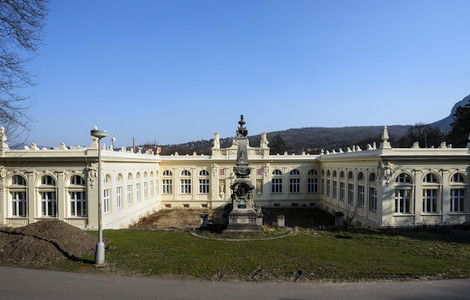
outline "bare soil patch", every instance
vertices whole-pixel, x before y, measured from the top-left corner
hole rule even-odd
[[[143,218],[131,228],[136,229],[163,229],[186,230],[200,228],[200,214],[208,214],[209,223],[216,228],[223,226],[224,221],[222,216],[224,212],[222,208],[217,209],[182,209],[162,210]],[[334,217],[331,215],[319,209],[293,208],[269,208],[263,210],[264,219],[262,223],[269,227],[275,227],[277,223],[277,215],[285,215],[285,225],[289,227],[314,228],[323,227],[329,227],[334,226]]]
[[[66,259],[82,261],[81,257],[94,251],[97,242],[97,238],[84,232],[78,228],[59,220],[43,220],[23,227],[13,228],[6,227],[0,229],[0,265],[15,265],[33,267],[38,267],[57,262]]]
[[[221,224],[223,223],[222,217],[223,209],[215,209],[211,210],[207,209],[173,209],[169,210],[162,210],[143,218],[136,224],[130,227],[133,229],[164,229],[185,230],[199,228],[201,219],[200,215],[204,213],[209,215],[208,218],[210,222]]]

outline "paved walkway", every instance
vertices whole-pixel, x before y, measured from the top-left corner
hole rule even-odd
[[[470,299],[470,279],[431,281],[385,282],[339,283],[314,284],[294,283],[273,283],[225,282],[164,280],[148,278],[134,278],[126,277],[44,271],[16,268],[0,267],[0,299],[151,299],[220,299],[224,300],[239,299],[349,299]]]

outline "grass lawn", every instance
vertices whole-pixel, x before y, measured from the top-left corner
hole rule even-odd
[[[428,277],[437,278],[470,277],[470,231],[466,231],[462,228],[446,228],[442,229],[385,230],[377,231],[351,230],[347,231],[300,229],[284,237],[270,240],[244,241],[225,241],[199,238],[192,235],[187,231],[131,230],[104,231],[104,237],[109,240],[106,252],[107,267],[94,270],[88,263],[67,261],[54,266],[62,270],[86,270],[116,274],[143,276],[174,277],[209,279],[293,281],[296,274],[300,274],[299,281],[327,279],[340,280],[387,279],[404,279]],[[84,258],[93,260],[93,256]]]

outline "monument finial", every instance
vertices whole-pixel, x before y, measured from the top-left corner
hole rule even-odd
[[[248,133],[247,129],[243,126],[247,123],[244,121],[244,117],[245,116],[241,115],[241,118],[239,122],[238,122],[240,126],[239,127],[237,131],[237,137],[240,138],[246,137]]]

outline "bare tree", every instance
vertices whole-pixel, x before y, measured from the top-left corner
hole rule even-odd
[[[22,95],[19,90],[34,85],[33,75],[25,69],[25,63],[35,57],[41,43],[42,31],[47,16],[49,0],[0,0],[0,125],[4,126],[9,136],[9,140],[15,140],[23,132],[29,129],[28,124],[30,120],[27,113],[30,104],[26,102],[28,96]]]

